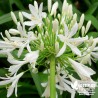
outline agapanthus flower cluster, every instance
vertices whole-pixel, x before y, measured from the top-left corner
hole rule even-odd
[[[52,6],[52,4],[51,0],[48,0],[48,13],[44,12],[43,11],[43,3],[41,3],[38,7],[38,3],[34,0],[34,5],[29,4],[29,8],[30,12],[19,12],[19,19],[16,18],[15,14],[11,11],[11,16],[13,20],[16,25],[16,28],[12,28],[8,30],[5,30],[5,37],[1,32],[2,40],[0,40],[0,54],[2,54],[6,55],[7,59],[7,60],[11,65],[8,69],[8,73],[7,77],[0,77],[1,81],[0,82],[0,86],[3,85],[11,84],[8,88],[7,93],[7,97],[10,97],[15,89],[15,94],[17,97],[17,84],[19,80],[26,71],[22,72],[18,71],[24,66],[30,66],[27,68],[33,71],[31,72],[37,74],[39,70],[39,66],[44,66],[43,74],[48,74],[48,78],[47,82],[43,83],[40,84],[44,87],[45,87],[45,91],[43,92],[42,97],[49,98],[50,96],[50,81],[51,83],[50,76],[51,71],[50,66],[51,61],[50,59],[52,56],[55,60],[55,78],[55,88],[59,90],[61,95],[62,94],[67,91],[71,94],[71,98],[74,98],[76,92],[79,92],[79,90],[85,95],[89,95],[89,91],[85,88],[81,87],[81,89],[77,90],[78,89],[73,89],[71,85],[72,85],[76,80],[78,84],[82,82],[85,82],[97,84],[92,80],[91,76],[96,73],[95,71],[91,69],[89,65],[91,65],[93,60],[95,63],[97,59],[98,61],[98,45],[97,47],[98,38],[88,37],[87,34],[89,29],[91,25],[91,21],[87,21],[87,25],[83,25],[85,17],[83,13],[80,18],[80,21],[77,21],[77,14],[73,12],[72,5],[68,4],[66,0],[64,0],[61,13],[59,13],[58,8],[59,4],[56,1]],[[56,93],[56,97],[58,97],[57,91]],[[17,54],[14,56],[15,52]],[[89,89],[93,89],[95,88],[91,88]]]

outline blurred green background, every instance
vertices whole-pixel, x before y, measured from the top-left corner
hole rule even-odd
[[[68,0],[66,1],[70,2],[68,3],[73,5],[73,10],[75,14],[76,12],[78,16],[78,20],[79,20],[82,13],[86,14],[85,15],[85,20],[84,24],[86,24],[88,20],[90,20],[92,21],[92,25],[88,33],[89,36],[98,37],[98,0]],[[3,34],[5,30],[10,28],[15,27],[14,23],[13,23],[11,18],[10,13],[12,10],[16,15],[18,19],[18,11],[28,11],[28,4],[33,4],[34,0],[0,0],[0,32],[3,32]],[[26,74],[25,74],[21,80],[21,82],[19,82],[18,94],[18,98],[40,98],[39,96],[36,88],[29,72]],[[9,64],[6,59],[7,58],[4,57],[0,58],[0,76],[4,76],[6,72],[6,68],[10,65]],[[75,98],[98,98],[98,86],[95,90],[96,93],[92,96],[82,96],[84,95],[79,96],[79,93],[78,95],[77,93]],[[94,62],[91,67],[96,71],[96,75],[95,75],[92,77],[96,82],[98,78],[98,62],[95,64]],[[0,87],[0,98],[6,98],[6,89],[4,87]],[[44,9],[42,10],[47,11],[47,0],[36,0],[38,3],[39,5],[42,1],[43,2],[44,8]],[[62,4],[63,0],[53,0],[53,2],[58,1],[59,3],[59,7],[58,11],[61,11],[62,7]],[[66,92],[62,94],[64,95],[59,97],[60,98],[70,98],[70,94]],[[13,95],[9,98],[16,98],[13,93]],[[43,78],[46,76],[42,76]],[[41,73],[40,75],[42,75]]]

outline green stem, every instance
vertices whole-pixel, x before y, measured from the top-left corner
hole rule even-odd
[[[56,94],[55,81],[55,57],[52,55],[50,59],[50,98],[56,98]]]

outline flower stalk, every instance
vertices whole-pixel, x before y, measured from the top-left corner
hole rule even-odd
[[[50,98],[56,98],[56,94],[55,83],[55,58],[53,54],[50,58]]]

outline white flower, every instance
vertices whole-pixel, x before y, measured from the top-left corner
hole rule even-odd
[[[39,51],[37,50],[38,51],[33,51],[25,55],[25,57],[26,58],[22,59],[28,62],[32,65],[32,68],[35,68],[36,61],[39,56]]]
[[[70,64],[71,62],[72,67],[79,76],[81,79],[86,79],[91,77],[91,75],[95,74],[95,71],[94,71],[90,68],[82,64],[75,61],[70,58],[69,57]]]
[[[86,48],[84,48],[84,50],[82,51],[84,51],[81,57],[76,60],[78,60],[83,64],[87,64],[87,62],[90,66],[91,64],[91,60],[93,60],[93,61],[98,59],[98,47],[96,47],[96,42],[95,41],[91,44],[92,45]]]
[[[11,38],[12,38],[7,30],[6,32],[5,30],[5,33],[7,37],[8,38],[3,37],[2,33],[1,35],[4,41],[1,40],[0,43],[0,47],[1,51],[0,49],[0,54],[6,54],[16,49],[16,48],[20,48],[23,44],[21,42],[19,43],[18,41],[14,40],[12,42]]]
[[[6,77],[0,77],[0,79],[3,79],[3,81],[0,81],[0,87],[2,85],[6,85],[12,83],[8,88],[7,93],[7,97],[10,97],[12,94],[15,88],[15,95],[17,98],[17,85],[18,81],[24,73],[24,72],[21,73],[17,75],[12,76],[14,77],[10,77],[4,78]]]
[[[31,52],[31,49],[29,45],[30,42],[37,39],[32,31],[27,32],[25,29],[25,26],[20,24],[19,22],[17,25],[17,29],[10,29],[9,32],[10,33],[13,35],[17,35],[18,34],[19,35],[20,33],[20,37],[11,37],[10,40],[13,41],[17,42],[18,44],[22,44],[19,48],[18,55],[17,53],[18,57],[20,57],[22,53],[24,48],[26,47],[29,52]]]
[[[71,93],[71,98],[74,98],[75,94],[75,90],[71,88],[71,81],[67,80],[67,74],[64,70],[60,68],[60,64],[57,68],[56,66],[57,71],[56,69],[57,72],[56,77],[56,88],[60,90],[60,94],[64,93],[62,92],[65,91],[69,91],[67,92]]]
[[[9,53],[8,54],[8,59],[7,59],[9,63],[13,64],[8,68],[8,70],[10,73],[10,75],[17,74],[18,70],[25,64],[28,62],[24,61],[20,61],[16,59]]]
[[[42,20],[45,16],[46,18],[46,13],[42,12],[43,7],[43,3],[41,3],[38,9],[38,5],[36,1],[35,1],[34,5],[35,4],[34,6],[30,4],[29,3],[29,7],[31,14],[25,13],[27,12],[22,12],[23,15],[31,21],[27,21],[23,23],[26,24],[24,25],[31,26],[31,28],[32,28],[37,25],[40,25],[38,26],[42,25]]]
[[[31,52],[26,54],[24,59],[23,60],[23,61],[16,60],[9,52],[8,57],[8,62],[9,62],[13,65],[11,66],[10,66],[8,71],[10,72],[10,75],[17,74],[18,70],[25,64],[30,63],[30,68],[32,68],[32,72],[38,71],[37,70],[35,67],[36,61],[39,55],[39,51],[33,51]]]
[[[72,38],[76,33],[78,29],[78,25],[76,22],[73,27],[72,27],[70,31],[69,32],[68,28],[66,24],[64,24],[64,35],[60,34],[58,36],[61,41],[65,43],[64,44],[57,55],[55,56],[58,57],[63,54],[65,50],[67,45],[69,46],[74,53],[80,56],[81,56],[81,52],[80,51],[73,43],[81,43],[86,40],[87,40],[87,37],[81,38],[80,37],[76,38]]]

